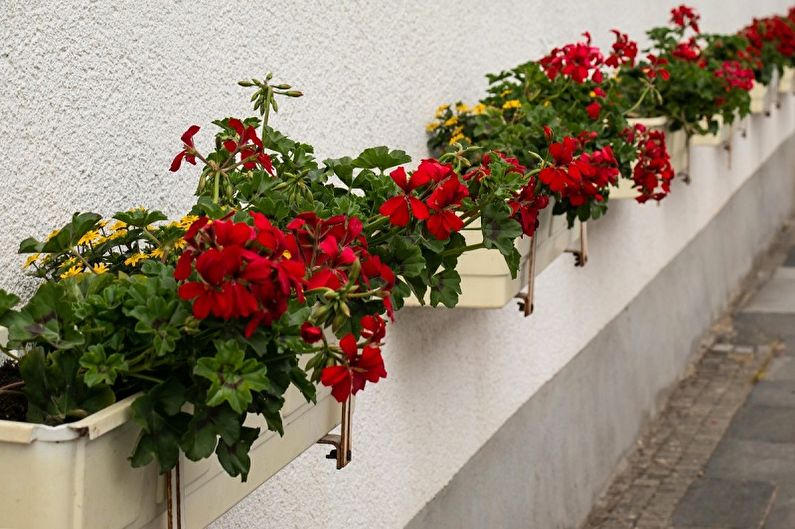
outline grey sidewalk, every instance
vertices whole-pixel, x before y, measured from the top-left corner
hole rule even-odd
[[[594,509],[584,529],[795,529],[795,235],[791,229],[784,233],[777,247],[759,271],[760,276],[772,276],[728,319],[720,322],[705,342],[703,356],[686,379],[672,392],[665,408],[639,442],[637,448]]]

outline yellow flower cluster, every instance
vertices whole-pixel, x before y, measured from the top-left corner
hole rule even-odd
[[[435,116],[438,118],[441,118],[449,108],[449,104],[441,104],[436,110]]]
[[[39,259],[40,255],[39,253],[34,253],[27,257],[23,266],[24,270],[32,266]]]
[[[448,119],[443,123],[445,127],[450,127],[455,125],[458,124],[459,119],[458,116],[454,115]]]
[[[486,109],[486,105],[485,105],[481,103],[477,103],[472,109],[472,113],[476,115],[480,115],[484,113]]]
[[[141,261],[147,259],[147,254],[141,252],[132,255],[125,260],[124,264],[128,266],[134,266]]]
[[[513,99],[515,100],[509,100],[505,102],[502,106],[503,109],[506,110],[512,109],[516,109],[521,107],[521,102],[518,100]]]
[[[451,137],[448,143],[451,145],[462,141],[463,140],[469,140],[463,133],[463,127],[459,126],[454,129]]]

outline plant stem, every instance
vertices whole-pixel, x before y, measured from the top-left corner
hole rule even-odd
[[[475,250],[485,248],[485,246],[483,242],[475,244],[469,245],[462,248],[457,248],[445,251],[439,254],[441,256],[460,255],[466,252]]]

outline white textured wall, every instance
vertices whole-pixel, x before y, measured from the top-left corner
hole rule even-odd
[[[0,0],[0,146],[4,161],[0,180],[6,205],[0,213],[0,287],[23,291],[16,245],[24,236],[46,234],[76,209],[104,212],[141,204],[178,214],[190,205],[194,179],[188,170],[173,176],[166,167],[179,147],[179,136],[189,123],[205,125],[213,118],[247,113],[247,94],[234,81],[271,71],[306,92],[304,99],[288,102],[274,124],[317,147],[320,157],[352,154],[369,145],[385,144],[424,156],[424,124],[441,101],[476,98],[486,85],[482,75],[534,57],[589,28],[601,45],[610,41],[607,31],[616,26],[640,38],[642,30],[665,19],[673,1],[629,0],[572,1],[312,2],[73,2]],[[538,280],[538,314],[526,321],[511,307],[498,311],[404,311],[392,329],[387,356],[389,379],[368,389],[357,402],[354,463],[342,472],[333,471],[321,448],[310,450],[217,524],[215,528],[402,527],[437,492],[513,411],[568,362],[690,238],[695,221],[705,223],[729,195],[697,185],[677,192],[703,192],[712,198],[700,204],[673,198],[660,208],[621,203],[596,231],[592,265],[576,271],[567,259],[557,262]],[[757,16],[787,9],[786,0],[699,0],[706,30],[733,30]],[[712,173],[722,167],[713,159]]]

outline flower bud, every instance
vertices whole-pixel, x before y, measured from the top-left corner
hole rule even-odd
[[[303,93],[301,91],[295,90],[290,90],[285,93],[288,97],[299,97],[303,96]]]
[[[273,88],[283,90],[287,90],[291,89],[291,85],[287,84],[280,84],[276,85],[273,85]]]
[[[252,87],[253,85],[253,83],[249,81],[239,81],[238,84],[239,86],[244,87]]]

